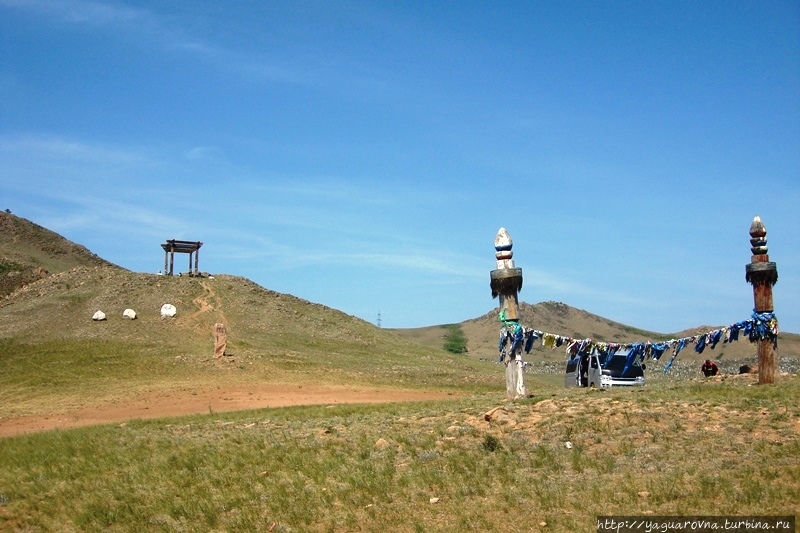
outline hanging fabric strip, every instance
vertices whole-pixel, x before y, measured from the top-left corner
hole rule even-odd
[[[664,373],[668,372],[677,357],[687,344],[695,343],[695,352],[702,353],[706,347],[714,349],[721,339],[725,343],[738,341],[740,331],[752,342],[766,339],[771,340],[776,348],[779,330],[777,319],[773,312],[757,313],[754,309],[751,319],[736,323],[704,334],[654,343],[647,341],[625,344],[596,342],[589,338],[578,340],[571,337],[531,329],[523,328],[518,322],[506,320],[506,308],[500,312],[499,319],[504,323],[498,347],[501,352],[508,346],[512,355],[518,348],[523,348],[526,354],[533,348],[536,339],[541,338],[543,348],[553,348],[567,345],[566,352],[567,357],[589,352],[595,348],[601,355],[601,364],[605,365],[620,348],[629,349],[626,361],[625,372],[638,356],[641,362],[647,358],[658,360],[668,348],[673,347],[673,354],[664,367]]]
[[[542,338],[542,348],[555,348],[567,344],[566,353],[567,357],[589,352],[595,348],[601,355],[601,364],[606,365],[613,355],[621,348],[630,350],[627,356],[624,373],[633,363],[638,356],[641,362],[648,357],[657,360],[672,346],[672,356],[664,367],[665,375],[681,351],[690,343],[695,343],[695,351],[702,354],[707,345],[712,350],[724,336],[723,344],[738,341],[740,330],[752,342],[766,339],[771,340],[774,346],[778,348],[778,320],[773,312],[757,313],[754,309],[750,320],[745,320],[699,335],[655,343],[646,341],[624,344],[596,342],[591,339],[578,340],[570,337],[522,327],[517,321],[506,320],[506,312],[505,308],[500,312],[499,319],[504,325],[500,332],[500,340],[497,347],[501,353],[500,360],[503,360],[504,351],[508,345],[510,354],[514,354],[519,349],[524,349],[525,353],[529,353],[537,339]]]

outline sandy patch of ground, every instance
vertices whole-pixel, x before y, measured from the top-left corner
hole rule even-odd
[[[357,403],[379,403],[441,399],[450,396],[446,392],[349,388],[340,389],[303,385],[268,385],[262,385],[233,388],[229,387],[195,391],[171,391],[138,395],[126,401],[68,412],[39,416],[29,416],[4,419],[0,418],[0,438],[35,432],[112,423],[119,423],[134,419],[147,419],[275,407],[302,405],[319,405]]]

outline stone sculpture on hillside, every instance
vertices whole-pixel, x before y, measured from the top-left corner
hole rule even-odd
[[[215,323],[213,328],[214,342],[215,347],[214,350],[214,358],[219,358],[225,355],[226,345],[227,347],[226,329],[223,323]]]

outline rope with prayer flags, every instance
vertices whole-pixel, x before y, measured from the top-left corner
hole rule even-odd
[[[505,320],[505,308],[498,317],[504,323],[498,347],[502,357],[505,346],[510,342],[512,349],[511,354],[524,340],[524,351],[527,355],[535,345],[536,340],[541,339],[543,348],[552,348],[566,346],[566,355],[573,356],[591,352],[595,350],[604,355],[612,355],[622,348],[628,350],[624,374],[638,357],[643,362],[647,357],[658,361],[664,353],[671,348],[673,354],[662,370],[667,373],[680,352],[689,344],[694,344],[695,351],[701,354],[707,348],[713,350],[721,340],[724,344],[738,341],[740,331],[753,343],[765,339],[770,340],[776,349],[779,330],[777,319],[773,312],[758,313],[754,310],[750,319],[739,322],[702,334],[659,342],[644,341],[631,343],[616,343],[600,342],[589,339],[576,339],[521,326],[518,322]],[[606,357],[604,361],[609,361],[611,357]]]

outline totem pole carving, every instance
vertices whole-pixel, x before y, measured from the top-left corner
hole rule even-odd
[[[227,354],[225,353],[227,346],[227,337],[225,325],[221,323],[215,323],[213,327],[214,347],[214,358],[220,358]]]
[[[769,384],[775,382],[778,369],[777,344],[777,321],[774,316],[773,294],[772,287],[777,283],[778,277],[776,263],[769,261],[766,235],[767,231],[759,216],[755,216],[749,230],[752,256],[750,263],[746,265],[746,281],[752,284],[754,299],[754,318],[758,324],[757,328],[759,384]]]
[[[524,364],[522,360],[523,338],[523,329],[519,322],[519,314],[518,293],[522,287],[522,269],[514,266],[512,247],[513,243],[510,236],[505,228],[500,228],[495,239],[496,261],[497,269],[490,271],[490,285],[493,298],[499,297],[500,319],[504,324],[502,335],[509,340],[504,348],[501,356],[505,366],[507,393],[507,399],[512,400],[525,397],[526,393],[523,376],[523,370]]]

